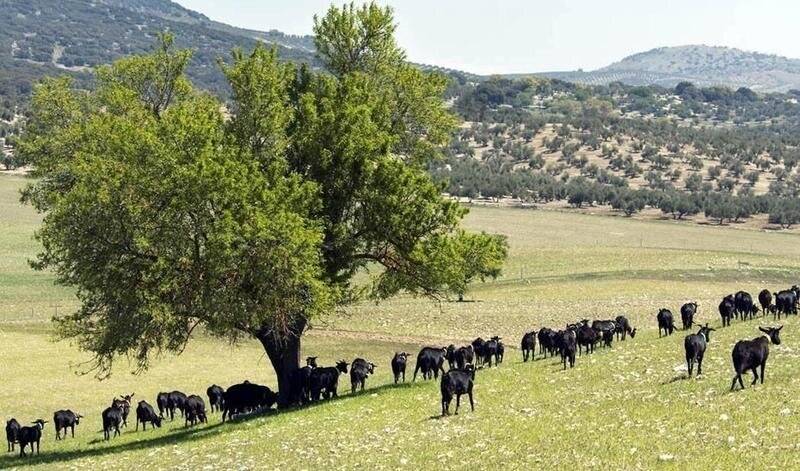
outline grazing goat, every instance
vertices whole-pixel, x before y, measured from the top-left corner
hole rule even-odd
[[[751,370],[754,376],[751,386],[756,384],[759,379],[757,368],[760,367],[761,373],[760,381],[763,385],[765,372],[765,365],[769,355],[769,341],[778,346],[781,342],[779,333],[783,326],[782,325],[776,328],[767,328],[759,327],[759,330],[767,335],[751,340],[741,340],[736,343],[732,352],[732,357],[735,373],[731,386],[731,391],[734,390],[737,380],[741,388],[744,389],[742,378],[742,373]]]
[[[472,365],[468,365],[463,369],[452,369],[443,375],[440,387],[442,399],[442,416],[449,415],[449,407],[454,395],[456,396],[456,404],[455,413],[457,416],[460,406],[460,397],[465,394],[468,395],[472,412],[474,410],[473,393],[473,389],[475,374],[475,370]]]
[[[70,429],[72,438],[74,438],[74,430],[76,425],[79,425],[79,420],[84,417],[69,410],[59,410],[54,413],[54,419],[53,421],[56,432],[56,440],[61,440],[61,430],[64,430],[64,435],[66,438],[66,432],[68,428]]]
[[[139,424],[141,421],[144,430],[146,430],[146,424],[150,421],[152,428],[161,427],[162,418],[156,414],[152,406],[143,400],[138,403],[136,410],[136,431],[138,431]]]
[[[225,422],[226,418],[232,418],[233,415],[252,411],[261,408],[270,409],[277,400],[278,395],[272,391],[266,386],[255,384],[246,381],[229,387],[224,394],[223,399],[223,408],[222,421]]]
[[[22,457],[26,456],[25,449],[30,444],[32,455],[34,452],[34,444],[36,454],[38,455],[40,451],[40,442],[44,424],[48,422],[41,419],[34,421],[32,426],[25,426],[20,428],[18,435],[18,439],[20,447],[20,456]]]
[[[536,339],[537,331],[530,331],[532,332],[525,333],[521,341],[521,348],[523,357],[523,361],[526,362],[530,359],[535,360]]]
[[[615,321],[609,320],[596,320],[592,322],[592,329],[598,333],[599,339],[602,339],[602,343],[604,347],[611,347],[613,341],[614,335],[617,329],[617,325]]]
[[[636,329],[631,327],[630,323],[625,316],[620,315],[615,318],[615,322],[617,326],[615,331],[621,339],[622,341],[626,340],[626,336],[629,335],[632,339],[635,338]]]
[[[701,326],[699,330],[696,334],[691,334],[686,336],[684,341],[686,361],[687,361],[688,376],[692,377],[694,363],[697,362],[697,375],[702,375],[702,363],[707,344],[710,340],[710,332],[716,330],[707,326],[709,325],[706,322],[705,326]]]
[[[405,374],[406,370],[407,360],[409,354],[405,352],[396,352],[394,356],[391,361],[391,366],[394,377],[394,383],[397,384],[400,379],[401,374],[402,376],[402,381],[405,382]]]
[[[206,415],[205,404],[201,397],[194,395],[187,396],[184,406],[185,416],[185,428],[190,425],[194,426],[197,422],[203,423],[207,423],[207,417]]]
[[[375,365],[361,358],[356,358],[351,364],[350,370],[351,384],[351,393],[355,393],[359,385],[364,392],[366,379],[369,375],[374,374]]]
[[[180,391],[175,391],[168,393],[167,410],[169,413],[171,422],[174,418],[175,410],[180,411],[182,417],[185,417],[185,404],[187,397],[187,395]]]

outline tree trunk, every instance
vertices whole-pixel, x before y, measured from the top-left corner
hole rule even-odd
[[[256,336],[261,343],[274,369],[278,382],[278,407],[283,408],[293,405],[297,395],[292,381],[295,371],[299,369],[301,352],[301,336],[308,320],[302,317],[289,327],[288,332],[281,331],[277,332],[263,326]]]

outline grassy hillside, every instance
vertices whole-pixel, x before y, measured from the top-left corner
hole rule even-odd
[[[800,433],[797,348],[799,320],[785,321],[782,346],[773,346],[764,385],[737,394],[728,393],[731,377],[730,350],[736,339],[756,337],[759,319],[713,333],[701,379],[684,380],[682,333],[660,340],[654,327],[655,311],[664,306],[677,313],[682,302],[693,298],[700,303],[699,320],[718,327],[716,304],[721,296],[742,288],[755,294],[763,287],[780,288],[795,283],[800,261],[800,236],[556,212],[473,207],[465,225],[508,234],[511,252],[505,275],[498,281],[475,286],[468,296],[471,302],[437,304],[404,297],[380,305],[366,304],[351,307],[345,315],[317,321],[304,342],[304,353],[319,355],[321,364],[362,356],[378,364],[376,375],[368,380],[368,392],[349,397],[349,378],[341,377],[340,399],[305,409],[254,417],[222,425],[218,415],[212,415],[208,425],[186,430],[179,419],[155,431],[133,432],[133,423],[111,442],[103,443],[99,417],[114,395],[132,392],[154,404],[157,391],[177,389],[201,395],[212,382],[225,386],[247,379],[275,386],[274,378],[262,351],[254,341],[234,347],[200,335],[180,357],[164,356],[148,371],[134,377],[127,362],[119,361],[111,378],[103,382],[73,374],[87,358],[66,342],[53,343],[46,319],[51,303],[71,303],[68,289],[51,287],[49,275],[30,272],[24,261],[37,250],[30,236],[39,218],[16,203],[21,177],[0,175],[0,217],[3,258],[0,340],[4,346],[0,416],[26,422],[41,417],[51,421],[53,410],[70,407],[88,417],[78,426],[76,439],[56,443],[51,423],[45,430],[41,456],[24,461],[11,454],[0,456],[0,467],[123,469],[128,468],[353,468],[521,466],[588,466],[612,468],[731,468],[738,465],[788,467],[799,460],[793,438]],[[476,373],[476,412],[464,408],[459,416],[441,419],[438,385],[432,382],[392,387],[389,360],[394,350],[416,352],[419,346],[444,344],[500,334],[508,347],[504,365]],[[642,334],[589,357],[579,357],[575,369],[562,372],[560,363],[548,358],[523,365],[517,346],[523,332],[545,325],[555,327],[583,318],[603,318],[624,312]],[[36,320],[24,317],[32,306]]]

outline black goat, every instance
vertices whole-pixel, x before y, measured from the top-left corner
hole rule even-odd
[[[698,305],[694,302],[690,302],[684,304],[681,308],[681,318],[683,330],[689,330],[693,324],[694,316],[696,313]]]
[[[736,343],[732,352],[732,357],[735,373],[731,386],[731,391],[734,390],[737,380],[741,388],[744,389],[741,373],[751,370],[754,374],[754,378],[750,386],[755,385],[759,378],[757,370],[760,366],[761,374],[760,380],[763,385],[765,372],[765,365],[769,355],[769,341],[778,346],[781,342],[779,333],[783,326],[782,325],[776,328],[767,328],[759,327],[759,330],[768,336],[762,336],[752,340],[741,340]]]
[[[76,425],[79,425],[79,420],[84,417],[69,410],[59,410],[54,413],[54,419],[53,421],[56,432],[56,440],[61,440],[61,430],[64,430],[64,436],[66,436],[66,432],[68,428],[70,429],[72,438],[74,438],[74,430]]]
[[[697,362],[697,374],[702,375],[702,363],[707,344],[710,340],[710,332],[716,330],[707,326],[709,325],[706,322],[705,326],[701,326],[698,332],[694,334],[687,335],[684,342],[688,373],[689,377],[692,377],[694,363]]]
[[[576,341],[575,333],[571,330],[558,332],[558,347],[561,353],[563,368],[565,371],[567,363],[568,361],[572,369],[575,363]]]
[[[315,368],[312,372],[310,380],[311,398],[314,401],[318,401],[324,391],[325,398],[337,397],[338,381],[340,373],[348,373],[348,364],[343,359],[337,362],[335,367],[327,367]]]
[[[19,431],[21,427],[19,423],[16,419],[12,418],[7,421],[5,429],[8,444],[8,448],[7,452],[14,451],[15,445],[18,441]]]
[[[535,360],[536,339],[537,333],[536,331],[530,331],[532,332],[525,333],[521,341],[521,348],[523,356],[523,361],[526,362],[530,359]]]
[[[494,336],[483,345],[483,352],[484,356],[483,361],[484,364],[488,363],[488,367],[492,367],[492,361],[494,358],[495,366],[499,366],[502,362],[504,354],[504,347],[499,336]]]
[[[159,416],[163,419],[165,418],[164,414],[165,410],[169,414],[169,392],[158,392],[156,400],[157,406],[159,410]]]
[[[180,411],[182,417],[185,417],[185,404],[187,397],[185,393],[176,390],[168,393],[167,402],[167,411],[169,412],[170,420],[174,420],[175,410]]]
[[[121,409],[122,415],[122,425],[126,427],[127,425],[127,418],[129,415],[131,404],[132,397],[134,396],[134,393],[125,395],[121,395],[119,399],[114,398],[116,399],[112,400],[119,403]]]
[[[468,395],[472,412],[474,411],[473,392],[475,373],[473,365],[468,365],[463,369],[453,369],[443,374],[440,386],[442,401],[442,416],[449,415],[449,407],[454,395],[456,396],[456,404],[455,413],[457,416],[460,405],[460,397],[465,394]]]
[[[408,353],[404,352],[396,352],[394,356],[391,361],[391,367],[393,372],[395,385],[400,379],[401,374],[402,376],[402,381],[405,382],[405,375],[406,367],[407,363]]]
[[[232,385],[226,391],[223,397],[223,406],[222,421],[225,422],[226,418],[231,418],[235,415],[249,412],[261,409],[265,409],[269,410],[277,400],[278,395],[266,386],[251,383],[245,380],[243,383]]]
[[[468,345],[457,348],[455,352],[455,358],[456,368],[462,369],[468,364],[472,364],[474,360],[474,350],[472,345]]]
[[[138,403],[136,410],[136,431],[138,431],[139,424],[141,421],[144,430],[146,430],[146,425],[149,421],[153,427],[161,427],[162,418],[156,414],[152,406],[143,400]]]
[[[719,312],[722,320],[723,327],[730,326],[730,322],[736,311],[735,306],[733,295],[728,295],[722,299],[718,307]]]
[[[444,373],[443,365],[447,351],[447,348],[423,347],[418,354],[414,373],[412,381],[415,381],[418,372],[422,370],[423,379],[429,379],[434,378],[438,379],[439,372]]]
[[[664,335],[671,335],[676,329],[673,316],[670,310],[663,308],[657,313],[657,321],[659,329],[659,337],[663,336],[662,335],[662,330],[664,331]]]
[[[369,375],[374,374],[375,365],[361,358],[357,358],[352,362],[350,367],[351,387],[351,393],[355,393],[359,385],[364,392],[366,379]]]
[[[26,456],[25,449],[30,444],[32,455],[34,452],[34,444],[36,454],[38,455],[40,451],[40,442],[44,425],[47,421],[40,419],[34,421],[32,426],[25,426],[20,428],[18,435],[18,440],[20,447],[20,456],[22,457]]]
[[[759,303],[763,312],[765,316],[769,312],[775,314],[774,305],[772,304],[773,296],[771,292],[767,289],[763,289],[758,296]]]
[[[306,358],[306,366],[299,368],[293,372],[292,382],[295,396],[294,401],[295,402],[302,405],[311,401],[310,388],[310,383],[311,373],[313,369],[317,368],[316,357],[314,356],[310,356]]]
[[[185,419],[185,428],[190,425],[194,426],[197,422],[203,423],[207,423],[207,419],[205,407],[205,404],[201,397],[194,395],[189,395],[184,403]]]
[[[598,338],[598,333],[587,324],[589,323],[584,323],[578,327],[575,333],[578,349],[578,354],[582,355],[582,347],[585,347],[587,354],[594,352],[594,348]]]
[[[486,341],[479,337],[471,342],[475,356],[477,365],[482,365],[485,359],[485,347]]]
[[[626,336],[629,335],[632,339],[635,338],[636,329],[631,327],[630,323],[625,316],[620,315],[615,318],[615,322],[617,326],[615,331],[622,341],[626,340]]]
[[[114,429],[114,437],[121,435],[120,428],[123,422],[122,415],[122,407],[121,403],[115,400],[112,404],[112,406],[105,409],[102,413],[102,421],[104,436],[104,440],[110,440],[111,436],[111,430]]]
[[[206,389],[207,394],[209,401],[210,410],[212,413],[216,410],[217,411],[221,411],[223,403],[224,394],[225,390],[221,387],[215,384]]]

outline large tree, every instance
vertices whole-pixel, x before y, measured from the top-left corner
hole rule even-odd
[[[38,181],[27,188],[22,197],[46,215],[37,235],[44,247],[33,266],[54,270],[60,283],[75,287],[82,304],[78,312],[56,319],[59,334],[94,354],[96,372],[107,375],[116,356],[132,355],[143,370],[160,351],[180,351],[197,327],[232,341],[256,337],[262,344],[277,374],[281,406],[292,403],[291,376],[299,365],[301,336],[312,320],[364,296],[380,300],[402,292],[439,298],[462,294],[471,279],[497,276],[508,246],[502,236],[468,233],[458,228],[465,209],[441,197],[441,187],[433,183],[424,169],[451,136],[455,122],[441,102],[446,79],[408,65],[393,38],[392,10],[371,4],[358,7],[349,4],[315,19],[316,42],[325,73],[278,61],[274,50],[234,51],[231,63],[219,62],[233,90],[228,105],[193,88],[182,74],[191,52],[174,50],[171,37],[165,35],[154,54],[126,58],[99,70],[95,92],[71,91],[68,79],[49,79],[37,87],[20,154],[33,164]],[[372,278],[368,285],[352,285],[353,276],[368,268]]]

